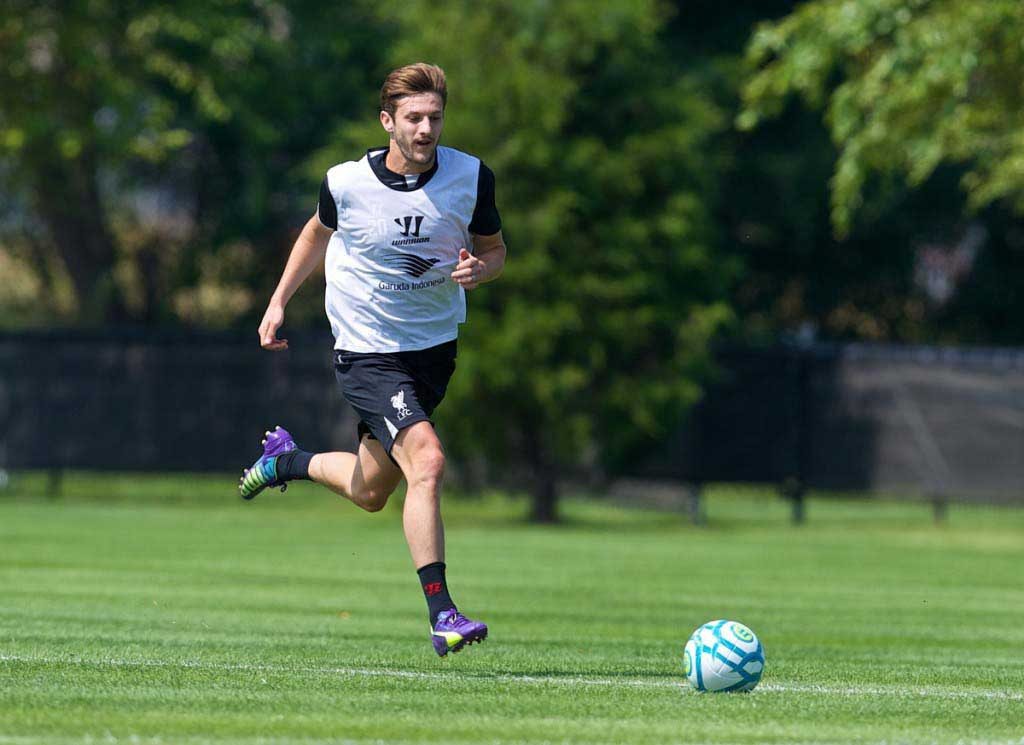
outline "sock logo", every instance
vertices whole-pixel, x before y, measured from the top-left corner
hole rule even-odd
[[[440,594],[442,590],[442,582],[431,582],[423,585],[423,589],[427,596],[434,596]]]

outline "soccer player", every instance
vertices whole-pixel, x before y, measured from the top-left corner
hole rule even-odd
[[[318,265],[325,264],[327,313],[335,338],[333,358],[340,391],[360,416],[358,452],[309,453],[298,449],[291,435],[280,427],[266,434],[261,457],[242,475],[239,492],[246,499],[295,479],[308,479],[323,485],[370,512],[381,510],[403,477],[408,484],[402,519],[405,537],[426,598],[434,649],[441,657],[487,637],[487,625],[459,614],[447,586],[440,495],[446,456],[429,418],[443,398],[455,365],[458,325],[465,320],[465,292],[500,276],[507,255],[495,200],[494,173],[475,157],[439,144],[444,122],[447,91],[444,72],[436,66],[420,63],[393,70],[381,89],[380,121],[390,140],[387,147],[370,149],[363,158],[331,167],[321,185],[318,209],[300,232],[259,328],[260,345],[271,352],[287,349],[288,341],[277,336],[289,298]]]

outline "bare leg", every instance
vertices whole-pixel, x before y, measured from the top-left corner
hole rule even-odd
[[[419,568],[435,562],[444,562],[444,531],[440,511],[440,492],[444,469],[445,459],[441,444],[430,422],[419,422],[400,432],[391,453],[407,477],[408,486],[403,513],[403,527],[414,566]]]
[[[403,526],[412,559],[423,585],[430,617],[432,645],[439,656],[457,652],[467,645],[483,641],[488,635],[487,624],[469,619],[457,612],[447,590],[443,564],[445,557],[444,531],[440,511],[440,491],[446,461],[441,445],[430,422],[418,422],[399,433],[392,451],[407,479],[408,487],[403,513]]]
[[[347,498],[359,507],[372,512],[382,509],[402,477],[402,472],[387,455],[379,441],[364,436],[356,453],[334,452],[315,454],[310,462],[309,473],[312,480]]]

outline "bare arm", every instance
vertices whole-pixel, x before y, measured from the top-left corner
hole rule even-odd
[[[314,214],[303,228],[293,247],[279,283],[271,298],[259,329],[260,344],[265,349],[272,351],[280,351],[288,348],[287,339],[278,339],[276,334],[284,320],[284,308],[302,283],[324,260],[328,243],[333,231],[320,223],[318,216]]]
[[[503,271],[507,251],[501,232],[486,236],[477,235],[473,236],[474,253],[472,255],[464,249],[460,252],[459,262],[452,274],[452,279],[466,289],[474,289],[480,284],[496,279]]]

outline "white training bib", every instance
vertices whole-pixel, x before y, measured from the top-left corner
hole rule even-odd
[[[326,310],[335,338],[335,348],[359,352],[393,352],[425,349],[457,338],[458,325],[466,320],[465,291],[451,279],[461,248],[473,252],[469,227],[476,206],[480,159],[447,147],[437,147],[437,169],[422,186],[404,192],[382,182],[368,160],[382,151],[372,151],[358,161],[342,163],[328,170],[326,183],[337,209],[337,227],[328,244],[325,263],[326,281]]]

